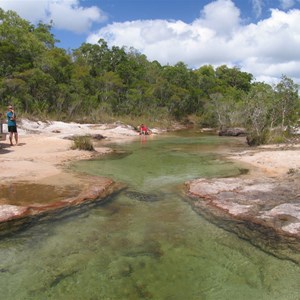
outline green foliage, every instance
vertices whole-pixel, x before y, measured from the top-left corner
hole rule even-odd
[[[71,149],[76,150],[74,149],[89,151],[94,151],[93,143],[92,142],[90,137],[88,136],[75,136],[73,140],[73,146],[72,144]]]
[[[3,109],[9,102],[17,106],[19,114],[42,118],[50,117],[61,120],[77,120],[90,123],[114,120],[126,120],[129,124],[135,123],[160,124],[167,128],[174,120],[184,122],[193,114],[202,126],[223,128],[224,127],[244,126],[249,134],[249,139],[255,144],[264,143],[273,139],[274,128],[280,127],[282,133],[292,128],[299,118],[300,105],[297,86],[285,75],[275,87],[262,83],[252,83],[253,76],[235,67],[231,68],[225,65],[215,68],[210,65],[201,66],[198,70],[190,70],[183,61],[173,65],[162,66],[156,61],[150,62],[145,55],[132,48],[114,46],[110,48],[105,40],[101,39],[95,45],[84,43],[77,49],[68,52],[55,46],[56,39],[51,33],[52,24],[39,24],[34,26],[11,11],[5,12],[0,8],[0,104]]]
[[[247,143],[251,146],[256,146],[264,144],[280,144],[286,142],[287,139],[289,134],[285,131],[281,131],[281,127],[277,127],[272,130],[269,129],[271,128],[266,128],[266,129],[259,133],[253,131],[253,130],[248,132],[247,137]]]
[[[268,143],[275,144],[280,144],[285,142],[286,140],[286,135],[284,133],[280,132],[279,134],[275,135],[276,134],[271,134],[269,140],[268,138]]]
[[[274,109],[277,113],[279,115],[279,119],[282,130],[283,130],[286,125],[287,127],[291,126],[297,122],[299,118],[299,105],[300,105],[298,92],[299,86],[296,84],[289,78],[283,75],[281,80],[275,87],[276,95]]]
[[[243,106],[243,112],[244,116],[243,121],[244,125],[247,129],[249,140],[253,140],[256,141],[255,144],[264,143],[267,138],[267,132],[272,126],[276,124],[276,120],[274,120],[275,115],[273,113],[273,100],[275,95],[270,85],[264,84],[254,84],[249,93],[245,95]]]
[[[253,76],[252,74],[240,71],[238,67],[230,68],[226,67],[228,66],[222,65],[216,69],[216,76],[221,83],[225,88],[227,87],[231,87],[237,89],[237,90],[241,90],[246,92],[250,90],[251,84],[252,78],[253,80]]]
[[[276,85],[276,89],[274,89],[269,85],[262,83],[258,83],[253,85],[249,93],[245,96],[244,107],[244,124],[247,129],[249,144],[257,145],[272,142],[278,142],[284,140],[284,136],[288,133],[288,129],[297,122],[299,110],[299,99],[297,87],[291,80],[283,76],[281,81]]]
[[[253,131],[249,132],[248,133],[246,139],[249,146],[258,146],[264,144],[266,144],[268,140],[268,132],[269,131],[265,130],[259,133],[259,134]]]

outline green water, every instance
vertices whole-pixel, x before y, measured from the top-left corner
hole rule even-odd
[[[240,299],[278,299],[283,300],[300,299],[300,268],[292,262],[278,259],[261,251],[243,240],[211,224],[193,211],[183,197],[181,187],[182,182],[197,177],[235,175],[239,174],[239,167],[225,160],[221,159],[220,155],[225,148],[240,146],[231,139],[209,136],[187,136],[176,135],[163,138],[154,138],[123,145],[115,145],[118,154],[101,160],[76,163],[75,169],[97,175],[108,175],[127,184],[128,188],[102,205],[89,209],[84,209],[80,214],[60,220],[36,225],[14,236],[0,241],[0,299],[85,299],[119,299],[197,300]]]

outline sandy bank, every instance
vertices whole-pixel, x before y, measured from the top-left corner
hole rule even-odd
[[[249,150],[229,156],[229,159],[242,162],[250,165],[251,169],[254,174],[259,173],[272,177],[280,177],[292,172],[300,172],[300,144],[283,144],[279,145],[273,145],[263,146],[255,148],[249,148]]]
[[[122,188],[121,184],[115,183],[110,179],[93,176],[84,176],[71,172],[66,168],[71,161],[91,158],[92,156],[105,154],[112,150],[104,144],[112,142],[119,143],[137,139],[139,135],[132,127],[117,123],[108,125],[104,124],[99,125],[55,122],[33,122],[26,120],[21,120],[18,125],[19,145],[11,146],[8,140],[0,142],[0,236],[17,230],[39,218],[58,213],[67,209],[71,212],[79,206],[86,205],[99,201],[114,192]],[[70,149],[73,143],[70,139],[71,136],[88,134],[92,136],[99,135],[105,137],[100,147],[95,143],[95,152],[75,150]],[[7,132],[6,125],[3,132]]]
[[[70,174],[65,174],[63,167],[66,163],[78,159],[86,159],[96,154],[88,151],[71,150],[72,141],[65,138],[75,135],[80,135],[89,134],[93,135],[100,134],[104,136],[106,142],[122,142],[137,138],[137,134],[134,129],[128,126],[118,124],[110,125],[96,125],[56,122],[31,122],[23,119],[18,128],[19,134],[19,146],[9,146],[8,138],[0,143],[1,147],[0,152],[0,161],[1,165],[0,172],[0,176],[1,184],[7,183],[11,184],[18,181],[51,182],[58,184],[66,184],[65,180],[62,180],[62,174],[66,175],[66,181],[75,180]],[[98,154],[104,154],[110,151],[109,147],[102,146],[95,149]]]

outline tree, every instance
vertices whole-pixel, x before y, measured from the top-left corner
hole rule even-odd
[[[11,11],[5,12],[0,8],[0,76],[8,76],[17,71],[23,71],[32,68],[35,59],[44,53],[48,49],[54,46],[55,41],[50,32],[51,26],[45,25],[40,22],[37,28],[36,28],[27,21],[20,18],[15,12]]]
[[[41,22],[39,22],[35,29],[34,28],[33,33],[37,39],[39,41],[44,45],[46,49],[52,49],[55,47],[55,43],[60,41],[54,38],[54,36],[51,32],[52,26],[52,22],[51,20],[50,24],[45,24]]]
[[[111,52],[106,42],[102,39],[100,39],[97,44],[83,43],[77,50],[73,51],[73,55],[74,61],[83,61],[90,66],[90,74],[95,77],[103,74],[104,72],[111,71],[112,67],[112,63]]]
[[[52,48],[47,51],[39,57],[37,57],[34,63],[35,67],[39,68],[45,73],[49,74],[57,83],[67,83],[70,81],[72,69],[71,59],[69,55],[67,55],[65,49],[56,48]]]
[[[263,83],[255,83],[251,88],[248,94],[245,96],[243,109],[244,113],[243,124],[247,130],[247,140],[249,145],[257,145],[262,144],[267,142],[268,136],[272,126],[276,123],[276,116],[273,112],[273,101],[275,97],[275,93],[271,86],[267,84]]]
[[[115,46],[110,48],[105,40],[101,39],[95,44],[83,43],[80,47],[69,52],[55,46],[57,41],[51,33],[52,23],[48,24],[39,23],[35,26],[22,19],[15,12],[0,10],[0,93],[2,106],[12,102],[17,105],[19,112],[53,114],[61,118],[82,116],[87,115],[95,120],[103,113],[114,116],[118,115],[149,116],[156,118],[183,120],[193,115],[201,118],[201,124],[205,126],[231,127],[245,125],[256,143],[261,143],[276,128],[280,128],[281,132],[293,126],[299,117],[299,105],[298,86],[285,76],[276,86],[272,87],[263,83],[252,83],[253,75],[242,71],[236,67],[231,68],[225,65],[215,68],[210,65],[201,66],[198,70],[190,70],[184,62],[179,62],[172,66],[168,65],[162,66],[157,61],[149,62],[147,57],[135,49]]]
[[[217,68],[216,69],[216,76],[220,82],[220,84],[226,87],[231,87],[247,92],[250,90],[251,86],[251,82],[253,78],[253,75],[249,73],[240,71],[240,69],[236,67],[232,68],[229,68],[225,65],[223,65]]]
[[[211,101],[210,101],[213,111],[215,115],[215,120],[217,120],[218,127],[222,130],[227,128],[239,126],[241,125],[241,120],[243,119],[242,114],[243,114],[242,109],[242,101],[236,100],[240,98],[236,90],[232,88],[232,89],[228,90],[226,94],[217,93],[210,95]]]
[[[119,108],[122,98],[122,94],[124,87],[123,83],[118,74],[114,72],[110,71],[111,72],[107,72],[101,76],[97,77],[95,82],[97,89],[97,96],[98,102],[97,104],[99,109],[103,110],[104,109],[108,110],[109,107],[109,112],[117,112]]]
[[[198,85],[199,88],[202,92],[203,97],[208,98],[209,98],[209,95],[214,94],[216,91],[217,84],[217,80],[214,68],[210,65],[205,65],[194,71],[197,77]]]
[[[280,82],[275,86],[275,90],[277,94],[275,100],[275,109],[280,117],[282,131],[287,127],[291,127],[297,120],[298,122],[299,114],[299,98],[298,91],[299,85],[295,84],[292,79],[288,78],[287,76],[283,75]]]
[[[190,86],[190,82],[191,72],[183,62],[179,62],[173,66],[167,66],[163,68],[163,75],[170,83],[183,88],[187,88]]]
[[[31,100],[29,104],[26,105],[26,109],[31,113],[35,114],[42,113],[48,113],[50,109],[56,106],[55,99],[57,88],[55,81],[50,75],[45,73],[39,69],[32,69],[23,72],[14,74],[14,77],[23,80],[26,84]],[[25,106],[26,99],[22,95],[18,95],[19,99]]]

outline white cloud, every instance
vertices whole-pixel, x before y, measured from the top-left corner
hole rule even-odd
[[[250,72],[255,78],[270,81],[280,78],[282,74],[295,78],[300,79],[300,10],[291,10],[287,12],[276,9],[271,10],[271,17],[256,23],[243,25],[239,16],[239,11],[230,0],[218,0],[204,7],[200,17],[190,24],[179,21],[156,20],[132,21],[107,25],[88,37],[87,42],[95,43],[101,38],[105,39],[110,45],[133,47],[147,56],[149,60],[157,60],[162,64],[173,64],[182,61],[192,68],[197,68],[205,64],[216,66],[223,64],[230,66],[238,65],[244,71]]]
[[[5,10],[12,10],[16,12],[23,18],[28,20],[32,22],[38,22],[36,21],[47,19],[47,15],[48,3],[50,1],[44,0],[38,0],[40,1],[32,0],[20,0],[16,1],[6,0],[1,0],[0,5],[1,8]]]
[[[9,0],[0,0],[0,7],[5,10],[13,10],[17,12],[19,16],[33,23],[37,23],[38,21],[42,21],[48,24],[52,19],[54,23],[54,28],[68,30],[76,33],[80,33],[89,31],[93,22],[101,22],[106,20],[106,16],[97,6],[87,7],[80,6],[80,0],[17,0],[13,1]]]
[[[280,4],[283,9],[288,9],[294,6],[295,4],[295,0],[279,0]]]
[[[218,0],[211,3],[205,6],[201,13],[201,19],[199,19],[199,23],[204,27],[209,28],[213,30],[218,34],[224,35],[225,34],[229,34],[239,25],[240,21],[240,13],[239,9],[235,7],[234,3],[230,0]]]
[[[173,64],[179,61],[183,61],[191,65],[198,65],[199,57],[203,57],[207,62],[218,63],[227,62],[231,56],[230,53],[231,49],[226,49],[227,39],[240,27],[239,11],[230,0],[219,0],[206,5],[201,14],[201,18],[197,19],[191,24],[187,24],[181,21],[153,20],[146,20],[130,21],[122,23],[114,23],[102,28],[97,32],[88,37],[87,42],[91,43],[95,43],[101,38],[105,39],[110,45],[113,45],[133,47],[145,54],[151,60],[157,60],[164,64]],[[220,53],[220,47],[224,48]]]
[[[262,13],[262,9],[264,0],[252,0],[253,9],[256,15],[256,17],[260,17]],[[284,1],[286,0],[282,0]]]

